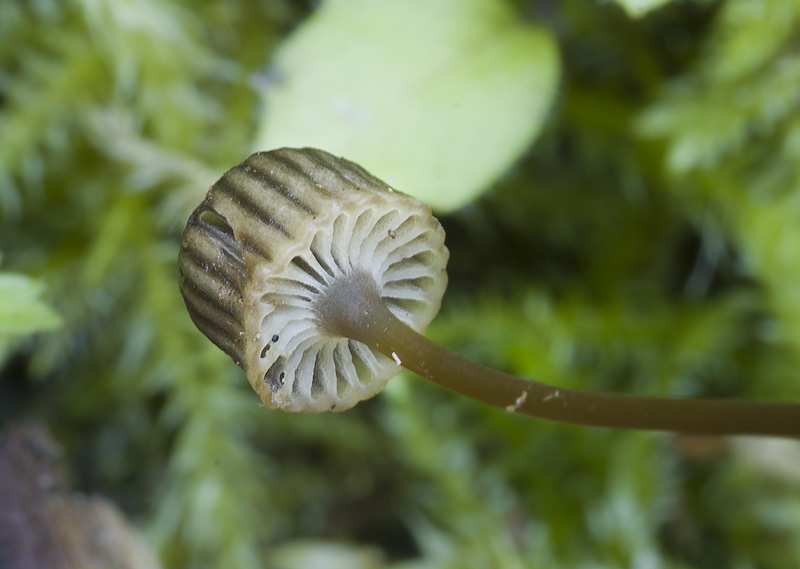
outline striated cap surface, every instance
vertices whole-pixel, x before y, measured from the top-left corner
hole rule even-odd
[[[282,149],[254,154],[222,176],[191,216],[184,232],[179,259],[181,290],[191,317],[200,330],[239,364],[267,407],[306,412],[342,411],[378,393],[400,369],[397,363],[361,343],[326,332],[316,307],[334,282],[344,277],[363,276],[373,279],[385,303],[398,318],[421,333],[438,311],[447,281],[445,269],[448,257],[443,230],[426,204],[393,189],[356,164],[317,149]]]

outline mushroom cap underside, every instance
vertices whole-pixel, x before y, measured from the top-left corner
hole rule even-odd
[[[305,412],[342,411],[378,393],[401,368],[395,361],[352,339],[335,336],[327,331],[316,307],[333,284],[354,276],[373,279],[384,302],[396,317],[421,333],[438,311],[447,281],[445,269],[448,258],[443,229],[425,204],[386,185],[358,165],[316,149],[281,149],[254,154],[222,176],[192,215],[186,229],[181,252],[182,291],[192,318],[201,330],[241,366],[266,407]]]

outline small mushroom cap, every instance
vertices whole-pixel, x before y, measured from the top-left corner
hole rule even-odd
[[[438,311],[447,282],[445,269],[448,258],[443,229],[426,204],[393,189],[356,164],[317,149],[282,149],[254,154],[222,176],[190,218],[185,229],[179,259],[182,293],[194,323],[241,366],[266,407],[303,412],[342,411],[378,393],[400,369],[397,362],[354,340],[329,333],[316,307],[333,284],[355,276],[373,280],[385,304],[399,319],[421,333]]]

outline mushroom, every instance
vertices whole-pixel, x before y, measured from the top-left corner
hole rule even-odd
[[[603,427],[683,432],[711,435],[746,434],[800,436],[800,404],[738,400],[688,399],[597,393],[560,388],[499,372],[466,359],[425,338],[423,331],[438,311],[447,282],[445,269],[449,254],[444,244],[444,230],[425,204],[388,186],[358,165],[318,149],[282,149],[256,153],[224,174],[210,189],[204,201],[192,212],[184,232],[179,256],[180,286],[191,318],[201,331],[240,365],[266,407],[301,412],[343,411],[378,393],[402,367],[464,395],[504,409],[549,420]]]

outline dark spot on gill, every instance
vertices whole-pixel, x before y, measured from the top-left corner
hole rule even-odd
[[[286,375],[284,370],[285,362],[285,357],[279,356],[275,362],[267,371],[264,376],[264,382],[269,384],[270,388],[273,393],[277,391],[285,385],[285,377]]]

